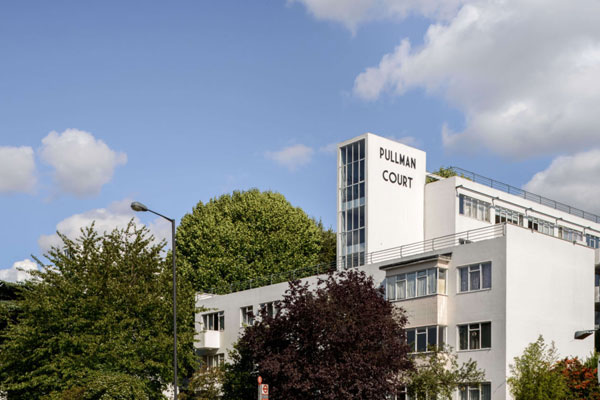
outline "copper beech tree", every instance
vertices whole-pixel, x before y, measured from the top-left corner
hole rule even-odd
[[[403,328],[407,321],[405,313],[384,299],[382,289],[375,287],[373,279],[364,273],[353,270],[330,275],[325,279],[319,280],[316,288],[311,289],[307,283],[293,282],[278,306],[278,313],[271,316],[263,310],[255,324],[246,328],[232,355],[233,363],[226,367],[224,387],[224,399],[255,399],[259,374],[263,378],[263,382],[269,384],[271,398],[286,399],[384,399],[387,395],[395,393],[402,386],[398,376],[412,368]]]

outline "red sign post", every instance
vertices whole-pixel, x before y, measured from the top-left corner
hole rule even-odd
[[[269,388],[268,384],[262,384],[262,377],[259,376],[257,380],[258,380],[258,400],[268,400],[269,396]]]

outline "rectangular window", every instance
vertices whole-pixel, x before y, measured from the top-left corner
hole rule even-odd
[[[409,352],[426,352],[433,346],[440,346],[444,344],[444,339],[445,327],[441,326],[428,326],[430,327],[411,328],[406,330],[407,342],[409,346]]]
[[[563,239],[570,241],[583,241],[583,236],[582,232],[572,229],[561,226],[559,226],[558,229],[558,236]]]
[[[554,224],[550,222],[533,217],[527,217],[528,221],[528,228],[534,230],[538,231],[542,233],[554,236]]]
[[[482,221],[489,222],[490,220],[490,210],[491,204],[487,202],[467,196],[461,194],[459,197],[459,213],[466,216]]]
[[[216,354],[212,355],[206,355],[202,357],[202,363],[209,369],[217,368],[218,367],[223,365],[224,363],[224,354]]]
[[[241,307],[241,326],[245,326],[254,324],[254,319],[253,306],[248,306],[244,307]]]
[[[261,303],[259,306],[259,310],[262,312],[266,312],[266,316],[267,315],[272,318],[278,313],[278,303],[276,300],[275,302],[271,302]]]
[[[458,268],[459,280],[459,291],[462,292],[475,291],[483,289],[490,289],[492,284],[491,269],[491,262],[487,262],[483,263],[475,264]]]
[[[595,235],[586,234],[586,242],[587,246],[594,248],[600,248],[600,237],[594,236]]]
[[[217,331],[224,331],[224,312],[222,311],[213,313],[207,314],[202,315],[203,320],[204,330]]]
[[[494,208],[495,214],[495,224],[502,223],[508,223],[521,226],[523,225],[523,221],[524,215],[516,211],[497,206]]]
[[[458,326],[459,340],[459,350],[474,350],[491,348],[491,322],[486,322],[484,323],[477,323]]]
[[[409,273],[390,276],[386,277],[386,298],[389,300],[400,300],[431,295],[439,293],[446,294],[446,270],[442,270],[437,268],[430,268],[428,269]]]
[[[482,383],[480,384],[476,384],[465,386],[459,389],[459,396],[460,400],[491,400],[491,383]]]

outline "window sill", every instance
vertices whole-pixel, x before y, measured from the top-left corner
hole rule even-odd
[[[457,350],[457,353],[477,352],[488,352],[493,349],[491,347],[489,348],[475,349],[471,349]]]
[[[429,298],[437,296],[441,296],[448,297],[448,295],[446,294],[432,294],[428,295],[422,296],[407,298],[403,299],[387,300],[394,303],[397,302],[403,302],[409,300],[416,300],[420,299]]]
[[[482,289],[467,291],[458,292],[455,294],[459,295],[475,293],[491,291],[492,288],[484,288],[486,289]]]

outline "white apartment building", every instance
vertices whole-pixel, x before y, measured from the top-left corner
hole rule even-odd
[[[455,398],[468,400],[511,399],[506,380],[512,360],[542,333],[547,342],[554,341],[562,356],[588,357],[594,346],[594,339],[574,340],[575,331],[597,328],[599,304],[596,269],[600,267],[600,217],[466,171],[456,170],[460,175],[447,178],[436,177],[426,173],[426,152],[368,133],[338,144],[338,268],[358,268],[364,270],[385,287],[387,299],[406,310],[408,317],[407,338],[414,352],[426,351],[428,345],[444,343],[453,346],[461,362],[473,358],[486,373],[485,380],[457,393]],[[224,295],[198,294],[196,304],[210,310],[196,316],[197,349],[209,365],[220,362],[224,359],[246,324],[250,324],[261,306],[271,311],[287,288],[287,283],[279,283]],[[304,278],[313,283],[317,276]]]

